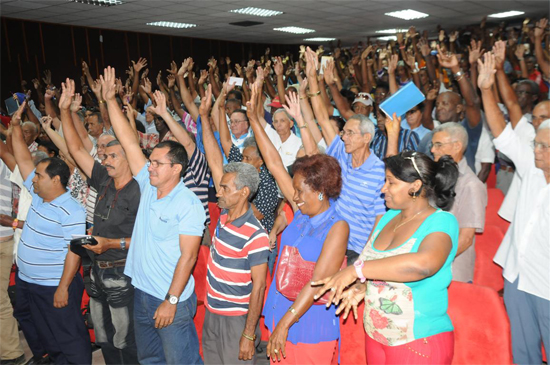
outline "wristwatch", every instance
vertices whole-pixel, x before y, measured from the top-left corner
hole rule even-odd
[[[362,269],[364,265],[364,261],[360,259],[359,259],[355,261],[354,265],[357,275],[360,280],[361,283],[363,283],[366,281],[366,277],[363,275],[362,270]]]
[[[165,298],[170,304],[177,304],[178,302],[178,297],[175,296],[168,293]]]
[[[457,79],[464,75],[464,73],[461,68],[459,71],[453,74],[454,78]]]
[[[120,240],[120,244],[121,250],[126,250],[126,241],[125,237],[122,237]]]

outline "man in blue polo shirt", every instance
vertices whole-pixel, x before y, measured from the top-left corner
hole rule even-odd
[[[132,278],[132,284],[135,288],[134,322],[139,363],[144,364],[202,364],[197,333],[193,321],[197,303],[194,287],[194,280],[191,274],[197,258],[206,217],[204,209],[198,197],[185,186],[182,178],[186,173],[188,158],[185,148],[179,143],[171,141],[160,142],[153,150],[148,161],[144,156],[132,130],[115,99],[115,70],[108,66],[101,80],[103,97],[107,104],[110,118],[115,132],[125,152],[133,175],[140,187],[141,197],[124,273]]]
[[[66,163],[57,158],[47,158],[38,163],[35,169],[31,155],[24,141],[20,125],[21,115],[26,106],[26,101],[12,118],[12,141],[16,162],[25,181],[24,185],[32,195],[32,203],[24,225],[16,260],[19,272],[16,277],[17,293],[14,315],[17,318],[33,354],[35,363],[42,363],[46,354],[56,363],[91,364],[91,348],[90,339],[80,309],[80,305],[84,288],[81,276],[77,273],[80,263],[80,257],[68,250],[68,245],[73,235],[85,235],[85,210],[68,192],[67,187],[70,171]]]

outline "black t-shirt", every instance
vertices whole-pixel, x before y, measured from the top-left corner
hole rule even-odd
[[[88,179],[88,184],[97,190],[97,197],[93,220],[94,223],[92,235],[108,238],[114,238],[131,237],[139,205],[140,197],[140,190],[139,185],[133,178],[121,189],[118,192],[115,187],[114,180],[109,176],[106,168],[96,161],[93,168],[91,178]],[[119,249],[110,249],[99,255],[95,255],[92,251],[87,250],[92,259],[104,261],[112,261],[125,259],[128,251]]]

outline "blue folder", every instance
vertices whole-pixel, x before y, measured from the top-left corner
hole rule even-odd
[[[393,117],[394,112],[399,117],[404,117],[406,112],[425,100],[424,94],[419,90],[412,80],[390,97],[380,104],[380,109],[388,116]]]

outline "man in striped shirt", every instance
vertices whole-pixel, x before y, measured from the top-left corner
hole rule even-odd
[[[47,353],[57,363],[68,363],[87,364],[91,363],[91,348],[89,335],[82,318],[80,307],[83,290],[82,278],[77,272],[81,258],[68,250],[68,245],[73,235],[83,235],[85,231],[85,211],[70,195],[66,188],[70,173],[68,166],[58,158],[47,158],[38,163],[35,169],[30,153],[24,141],[20,124],[20,116],[26,105],[25,101],[12,120],[13,129],[12,138],[15,159],[25,182],[25,187],[30,191],[33,199],[23,230],[17,255],[18,274],[16,278],[17,292],[15,314],[35,357],[39,360]]]
[[[269,241],[267,233],[255,216],[249,201],[256,193],[260,180],[258,172],[254,166],[239,162],[233,162],[224,166],[223,171],[219,169],[212,169],[213,180],[216,186],[219,207],[223,209],[216,228],[207,265],[207,292],[206,313],[203,330],[203,351],[205,364],[222,364],[247,363],[256,363],[255,346],[259,343],[258,322],[262,308],[269,253]],[[212,133],[205,133],[205,145],[208,161],[211,166],[221,166],[222,154],[214,140]],[[207,119],[209,114],[211,89],[209,88],[200,110],[205,124],[209,123]]]

